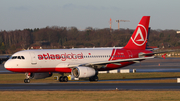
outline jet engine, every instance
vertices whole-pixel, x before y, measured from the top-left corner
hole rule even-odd
[[[94,69],[89,67],[81,66],[79,67],[77,67],[73,68],[71,72],[72,76],[74,76],[76,78],[82,78],[91,77],[97,75],[98,72]]]
[[[29,75],[31,79],[40,79],[50,77],[52,76],[52,73],[51,72],[47,72],[45,73],[32,73]]]

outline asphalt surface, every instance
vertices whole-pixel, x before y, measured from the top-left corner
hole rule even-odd
[[[159,90],[180,90],[180,84],[176,83],[32,83],[28,84],[0,84],[0,90],[33,90]]]

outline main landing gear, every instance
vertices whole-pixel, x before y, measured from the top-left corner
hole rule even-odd
[[[96,75],[91,77],[90,76],[89,81],[93,81],[97,82],[98,80],[98,76]]]
[[[26,79],[24,79],[24,83],[30,83],[30,78],[29,73],[25,73],[26,77]]]
[[[59,77],[59,81],[62,82],[68,82],[68,77],[66,75],[65,77],[63,73],[62,76]]]
[[[98,77],[98,71],[96,69],[96,74],[94,76],[90,77],[89,76],[89,81],[92,81],[97,82],[99,80]]]

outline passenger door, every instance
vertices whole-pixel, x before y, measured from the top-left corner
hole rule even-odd
[[[31,63],[32,65],[36,65],[37,63],[36,57],[34,52],[30,52],[31,58]]]

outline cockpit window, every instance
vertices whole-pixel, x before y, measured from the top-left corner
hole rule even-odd
[[[20,55],[19,57],[18,55],[18,59],[21,59]]]
[[[24,56],[21,56],[22,59],[25,59]]]
[[[13,56],[12,59],[16,59],[17,57],[18,56]]]
[[[24,56],[12,56],[11,59],[25,59]]]

